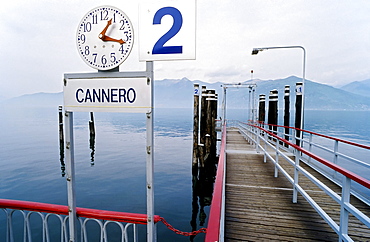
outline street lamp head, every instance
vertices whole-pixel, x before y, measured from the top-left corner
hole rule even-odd
[[[261,49],[254,48],[252,51],[252,55],[257,55],[260,50]]]

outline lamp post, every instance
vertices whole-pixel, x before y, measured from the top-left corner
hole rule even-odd
[[[302,97],[301,116],[301,120],[300,129],[304,130],[303,129],[304,125],[304,111],[305,83],[305,77],[306,59],[306,51],[304,47],[300,46],[283,46],[279,47],[269,47],[257,48],[253,48],[252,53],[252,55],[257,55],[260,51],[272,49],[282,49],[299,48],[303,50],[303,65],[302,84]],[[300,134],[299,136],[301,140],[303,137],[303,132],[299,132]]]

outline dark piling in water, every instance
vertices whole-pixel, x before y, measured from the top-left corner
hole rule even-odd
[[[94,116],[93,112],[90,112],[90,119],[89,124],[90,136],[95,135],[95,129],[94,120]]]
[[[206,218],[204,207],[211,204],[216,168],[217,138],[216,126],[217,110],[217,100],[215,90],[207,90],[206,86],[202,86],[201,99],[195,90],[199,90],[199,86],[194,85],[194,107],[193,148],[192,171],[193,196],[192,203],[192,218],[190,222],[193,231],[197,230],[198,222],[200,227],[204,225]],[[194,235],[190,240],[191,242],[194,238]]]
[[[218,113],[217,112],[218,98],[218,94],[215,93],[213,99],[211,103],[212,107],[211,109],[212,111],[212,126],[211,131],[212,129],[211,138],[211,150],[214,161],[217,161],[217,136],[216,125],[216,121]]]
[[[259,97],[259,105],[258,120],[260,124],[265,123],[265,96],[264,94],[260,94]]]
[[[199,140],[201,145],[199,147],[199,161],[200,167],[204,167],[204,162],[205,148],[204,143],[205,145],[206,124],[206,115],[207,111],[206,98],[207,91],[206,86],[202,86],[201,106],[200,119],[200,123]]]
[[[273,130],[274,134],[278,133],[277,132],[277,126],[272,126],[278,124],[278,92],[275,88],[274,90],[271,90],[269,94],[269,101],[268,120],[268,124],[272,124],[270,125],[269,126],[269,130]]]
[[[198,149],[198,143],[199,135],[198,137],[199,129],[199,95],[200,91],[199,88],[199,84],[194,84],[194,108],[193,112],[194,112],[193,132],[193,148],[192,167],[192,172],[193,176],[197,175],[198,169],[198,160],[199,154]]]
[[[61,172],[63,178],[65,175],[65,171],[64,154],[64,139],[63,122],[63,108],[61,105],[58,107],[59,115],[59,124],[58,122],[59,130],[59,146],[60,154]]]
[[[214,90],[207,90],[206,86],[202,86],[201,98],[199,95],[199,84],[194,84],[194,110],[193,141],[192,170],[193,176],[199,175],[208,177],[214,175],[217,153],[217,133],[216,129],[217,107],[217,95]]]
[[[94,164],[95,147],[95,131],[94,116],[93,112],[90,112],[89,130],[90,132],[89,146],[91,151],[91,166],[94,166],[95,162]]]
[[[301,127],[302,121],[301,117],[302,113],[302,93],[303,83],[301,82],[297,82],[296,85],[296,93],[295,112],[295,128],[296,128],[300,129],[302,126]],[[301,136],[301,132],[300,130],[296,130],[296,145],[301,146],[301,141],[297,139],[299,138],[303,138]]]
[[[285,139],[288,140],[289,140],[289,135],[290,129],[288,128],[290,125],[290,86],[288,85],[286,85],[284,91],[284,122],[285,130],[284,128],[285,134]]]

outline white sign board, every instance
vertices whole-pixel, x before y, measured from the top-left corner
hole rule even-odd
[[[139,61],[170,60],[186,60],[195,59],[196,55],[196,0],[174,0],[170,1],[153,1],[141,3],[139,9]]]
[[[115,112],[138,113],[146,113],[150,112],[151,104],[151,87],[150,83],[147,83],[147,78],[96,78],[92,79],[65,79],[64,91],[64,107],[66,111],[75,112],[75,111],[90,112]]]

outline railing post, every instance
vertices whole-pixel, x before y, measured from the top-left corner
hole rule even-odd
[[[338,151],[339,141],[337,140],[335,140],[334,147],[334,154],[333,163],[336,164],[337,164],[338,160]],[[334,170],[333,171],[333,175],[334,177],[337,172]]]
[[[346,210],[345,205],[350,202],[350,195],[351,179],[345,176],[344,176],[343,180],[342,191],[341,203],[340,220],[339,233],[340,231],[339,237],[339,241],[345,241],[344,237],[347,236],[348,236],[348,226],[349,212]]]
[[[311,153],[312,149],[312,144],[313,134],[311,133],[309,133],[309,150]],[[308,162],[310,163],[311,162],[311,158],[309,155]]]
[[[264,163],[268,162],[267,161],[267,154],[266,156],[267,150],[267,143],[268,141],[267,140],[268,138],[266,133],[264,133]]]
[[[294,178],[293,195],[293,203],[297,203],[298,193],[297,186],[299,182],[299,172],[298,168],[300,160],[300,151],[296,150],[295,151],[295,156],[294,173]]]
[[[279,162],[279,143],[280,143],[279,139],[276,139],[276,143],[275,147],[276,151],[275,166],[275,170],[274,175],[275,178],[278,177],[278,168],[277,166]]]
[[[75,176],[74,153],[74,148],[73,125],[73,112],[65,112],[65,121],[66,127],[65,125],[66,157],[66,175],[67,183],[68,201],[69,223],[69,242],[74,242],[77,238],[76,223],[77,225],[76,207],[75,184]]]
[[[13,235],[12,220],[12,215],[10,212],[9,214],[7,210],[4,210],[6,214],[7,218],[7,223],[6,236],[6,240],[7,242],[12,241],[14,241]]]
[[[257,128],[256,131],[256,152],[259,153],[259,147],[260,141],[261,129]]]
[[[296,142],[296,130],[294,129],[292,129],[292,143],[295,144]],[[296,154],[294,153],[298,151],[294,148],[292,147],[291,147],[293,155],[294,154]]]
[[[334,161],[333,159],[334,164],[337,164],[338,158],[338,151],[339,141],[337,140],[335,140],[334,147]]]

